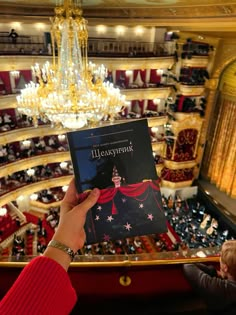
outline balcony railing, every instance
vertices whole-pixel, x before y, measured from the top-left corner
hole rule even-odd
[[[170,56],[174,55],[176,49],[175,42],[167,41],[160,43],[152,42],[130,41],[122,41],[113,39],[99,38],[93,38],[88,40],[88,55],[92,57],[96,56],[131,57],[143,57],[141,56],[150,57],[155,56],[159,57],[164,56]],[[11,39],[5,31],[0,34],[0,55],[33,55],[51,55],[51,48],[50,44],[46,43],[43,36],[28,36],[22,35],[18,36],[17,40],[14,44]]]

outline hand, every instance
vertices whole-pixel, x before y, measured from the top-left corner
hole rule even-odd
[[[74,178],[70,183],[67,191],[64,198],[61,203],[60,210],[60,218],[58,227],[52,239],[59,241],[68,246],[76,253],[79,249],[83,247],[86,237],[84,229],[85,219],[86,221],[86,215],[88,211],[97,201],[100,195],[100,191],[96,188],[91,191],[86,199],[78,205],[79,195],[76,190],[75,182]]]
[[[67,191],[64,198],[61,203],[60,210],[60,218],[58,227],[52,239],[56,240],[62,243],[70,248],[76,253],[79,249],[83,247],[86,237],[84,229],[85,219],[86,221],[86,215],[89,209],[94,206],[98,199],[100,195],[100,191],[96,188],[91,191],[85,200],[78,204],[79,200],[79,195],[76,190],[75,184],[75,180],[73,178],[70,183]],[[52,247],[47,247],[43,255],[47,257],[52,259],[58,263],[67,271],[70,264],[71,260],[68,254],[59,249]]]

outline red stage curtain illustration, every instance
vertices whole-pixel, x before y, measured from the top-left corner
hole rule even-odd
[[[148,197],[151,192],[155,191],[159,191],[160,190],[159,185],[156,185],[157,181],[148,181],[150,180],[140,183],[132,184],[125,186],[121,186],[116,188],[114,187],[105,189],[101,189],[101,193],[98,202],[98,204],[103,204],[112,201],[112,205],[111,214],[117,214],[117,210],[114,202],[114,198],[118,191],[122,193],[124,196],[136,198],[136,200],[140,200],[139,199],[138,197],[146,192],[144,199],[145,201]],[[87,196],[89,192],[85,192],[80,195],[80,202],[82,202]],[[158,199],[156,202],[159,203]]]

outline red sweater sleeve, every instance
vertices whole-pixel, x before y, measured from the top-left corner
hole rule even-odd
[[[40,255],[39,257],[35,258],[26,265],[13,285],[4,297],[0,303],[0,315],[23,315],[27,314],[42,315],[50,315],[54,314],[59,315],[69,315],[77,300],[76,292],[72,286],[68,273],[58,263],[51,259]]]

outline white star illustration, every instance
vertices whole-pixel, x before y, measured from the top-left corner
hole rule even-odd
[[[99,205],[97,208],[98,211],[101,211],[102,209],[103,208]]]
[[[139,208],[143,208],[145,206],[142,204],[143,203],[139,204]]]
[[[96,215],[95,220],[96,221],[100,220],[100,219],[99,215]]]
[[[126,198],[122,198],[122,202],[124,203],[128,200]]]
[[[111,216],[107,216],[107,221],[111,222],[111,221],[115,219]]]
[[[154,217],[152,214],[149,214],[148,213],[147,218],[152,221]]]
[[[132,229],[131,223],[130,225],[127,221],[126,225],[124,225],[125,229],[129,231],[131,229]]]

